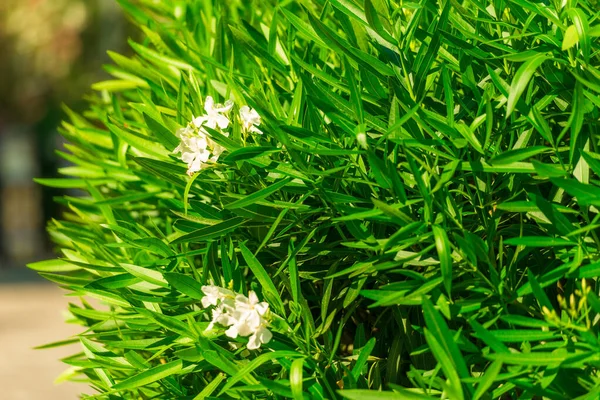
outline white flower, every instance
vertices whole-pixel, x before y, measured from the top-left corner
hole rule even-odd
[[[249,293],[249,298],[243,295],[238,294],[235,298],[234,311],[233,309],[232,315],[235,322],[226,332],[227,336],[234,338],[238,336],[247,336],[257,331],[262,324],[264,319],[263,316],[268,312],[268,303],[264,302],[259,302],[255,292],[251,291]]]
[[[256,329],[252,336],[250,336],[247,346],[248,350],[252,350],[260,348],[261,344],[268,343],[272,338],[272,333],[264,325],[260,325],[258,329]]]
[[[248,132],[262,134],[263,132],[257,128],[261,123],[261,118],[255,109],[251,109],[246,105],[240,108],[240,117],[242,121],[243,125],[243,131]]]
[[[210,138],[205,130],[201,128],[197,130],[190,125],[177,131],[177,135],[182,142],[173,150],[173,153],[181,153],[181,160],[185,162],[188,166],[187,174],[190,176],[206,167],[209,162],[216,162],[221,154],[225,149],[221,146],[217,144]]]
[[[194,125],[199,128],[205,126],[215,130],[217,126],[221,129],[226,129],[231,121],[223,114],[228,112],[233,106],[233,102],[229,99],[224,105],[220,104],[215,105],[214,100],[211,96],[207,96],[204,108],[207,114],[203,116],[198,117],[193,120]]]
[[[216,306],[220,300],[222,302],[229,298],[234,299],[236,295],[233,291],[213,285],[204,285],[201,289],[205,296],[201,300],[202,305],[205,309],[210,306]]]
[[[216,286],[211,285],[209,286],[203,286],[202,290],[205,295],[202,299],[202,306],[205,308],[213,306],[212,319],[206,330],[213,330],[215,323],[228,328],[225,332],[225,335],[231,338],[237,338],[238,336],[249,337],[247,348],[252,350],[259,348],[262,344],[267,343],[271,340],[272,336],[271,332],[267,329],[268,325],[267,317],[269,306],[267,302],[259,302],[256,292],[250,291],[248,297]]]
[[[264,302],[259,302],[257,295],[254,291],[250,291],[248,298],[242,295],[237,295],[235,298],[235,304],[236,310],[243,312],[249,313],[253,312],[260,316],[265,315],[269,307],[268,303]]]
[[[356,135],[357,142],[363,149],[367,149],[368,147],[367,140],[367,136],[365,132],[361,132]]]
[[[220,304],[220,305],[214,308],[212,312],[212,320],[209,324],[206,330],[212,330],[217,323],[223,326],[228,326],[236,322],[232,320],[231,316],[228,312],[228,308],[224,304]]]
[[[188,168],[187,172],[190,176],[194,173],[201,170],[206,162],[210,159],[209,140],[207,136],[203,133],[195,134],[189,126],[183,129],[180,129],[177,133],[181,140],[180,145],[174,149],[173,153],[181,153],[181,160],[187,164]]]

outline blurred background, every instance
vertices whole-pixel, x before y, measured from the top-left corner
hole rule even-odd
[[[59,216],[61,211],[51,199],[62,193],[34,184],[33,177],[54,177],[61,164],[54,151],[63,147],[56,128],[64,117],[62,103],[79,112],[86,108],[83,99],[93,82],[105,78],[101,65],[108,63],[107,50],[128,53],[126,39],[133,33],[115,0],[0,0],[0,353],[4,362],[0,363],[0,386],[5,400],[32,399],[63,400],[76,399],[78,393],[88,390],[84,385],[69,384],[54,386],[53,382],[67,366],[57,360],[78,351],[77,347],[33,351],[32,347],[63,339],[82,331],[76,326],[65,325],[62,313],[67,301],[63,292],[56,285],[45,282],[25,267],[27,263],[53,257],[52,246],[45,232],[45,224],[48,219]]]

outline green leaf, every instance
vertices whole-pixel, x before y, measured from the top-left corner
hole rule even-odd
[[[247,220],[241,217],[234,217],[220,223],[199,229],[179,237],[171,242],[172,245],[183,243],[193,243],[204,242],[216,238],[221,237],[237,228],[247,222]]]
[[[506,118],[508,118],[512,113],[520,97],[526,88],[535,72],[542,63],[550,58],[549,56],[539,53],[525,62],[517,71],[513,79],[510,87],[507,105]]]
[[[533,330],[516,330],[490,330],[489,333],[495,337],[500,341],[506,343],[521,343],[527,341],[539,341],[548,340],[557,337],[557,333],[549,331]]]
[[[237,383],[250,377],[252,372],[265,363],[274,360],[284,358],[286,359],[299,356],[299,353],[292,351],[276,351],[259,355],[243,367],[237,373],[227,380],[227,382],[221,390],[219,396],[229,391]]]
[[[299,33],[307,39],[311,40],[317,43],[320,47],[324,48],[328,47],[319,37],[312,26],[307,23],[285,8],[281,8],[280,10],[285,16],[292,25],[297,29]]]
[[[568,15],[572,20],[576,29],[578,38],[584,58],[585,62],[588,63],[590,58],[591,52],[591,42],[589,34],[590,29],[588,19],[583,11],[574,7],[570,7],[568,11]]]
[[[397,45],[398,43],[385,29],[373,4],[371,0],[364,0],[365,15],[366,19],[376,32],[392,44]]]
[[[88,187],[88,185],[104,185],[113,181],[110,179],[69,179],[53,178],[45,179],[37,178],[33,180],[39,184],[50,187],[64,189],[83,189]]]
[[[528,247],[541,247],[564,246],[574,246],[578,244],[565,239],[559,238],[555,238],[544,236],[525,236],[527,237],[512,238],[505,240],[503,244],[512,245],[520,245]]]
[[[475,332],[475,336],[482,340],[483,342],[497,353],[509,353],[509,349],[497,338],[493,335],[473,318],[468,321]]]
[[[150,311],[145,309],[137,309],[138,313],[142,314],[147,316],[166,329],[176,333],[185,337],[193,338],[197,338],[199,336],[194,332],[193,332],[187,324],[174,317],[155,312]]]
[[[545,292],[543,290],[533,272],[529,268],[527,271],[528,280],[531,287],[533,293],[535,297],[542,307],[546,307],[549,310],[553,310],[553,306]]]
[[[562,167],[550,164],[546,164],[539,162],[535,160],[532,160],[532,164],[537,174],[543,177],[565,177],[568,173]]]
[[[220,384],[225,380],[226,376],[225,374],[221,373],[211,380],[209,384],[205,386],[202,390],[193,400],[204,400],[206,399],[214,393]]]
[[[228,26],[232,34],[234,41],[242,45],[244,50],[260,59],[265,61],[269,65],[284,73],[286,72],[286,66],[284,65],[261,46],[246,32],[234,26],[230,25]]]
[[[455,127],[458,132],[470,143],[474,150],[481,154],[484,154],[484,151],[480,142],[471,128],[464,123],[460,122],[460,123],[455,124]]]
[[[178,138],[168,129],[161,123],[152,118],[148,114],[144,113],[144,119],[151,133],[155,135],[160,143],[162,143],[165,147],[171,151],[178,146],[180,142]]]
[[[484,375],[478,381],[477,388],[473,396],[473,400],[479,400],[484,394],[488,393],[488,391],[494,383],[496,379],[502,368],[502,361],[496,360],[487,368]]]
[[[437,225],[433,225],[432,230],[435,240],[435,244],[438,254],[440,262],[441,271],[444,283],[444,286],[449,297],[451,295],[452,281],[452,260],[450,244],[445,230],[441,227]]]
[[[550,151],[552,149],[541,146],[533,146],[531,147],[523,148],[519,149],[511,150],[504,152],[490,160],[490,164],[496,165],[505,164],[509,164],[514,162],[518,162],[522,161],[539,154]]]
[[[275,193],[284,187],[291,182],[292,178],[286,178],[269,186],[226,205],[225,204],[225,209],[233,209],[242,208],[256,203],[262,200]]]
[[[562,50],[564,51],[569,49],[576,45],[579,41],[579,37],[575,25],[570,25],[566,30],[564,36],[562,44]]]
[[[120,265],[124,270],[128,272],[132,275],[137,277],[147,282],[163,287],[168,287],[168,282],[164,278],[161,272],[154,270],[137,266],[135,265],[122,263]]]
[[[252,146],[250,147],[243,147],[234,151],[233,151],[220,160],[225,163],[230,163],[238,161],[249,160],[255,158],[261,157],[266,155],[274,153],[281,152],[281,150],[276,148],[265,146]]]
[[[304,358],[298,358],[292,362],[290,370],[290,385],[294,400],[304,400],[303,389],[303,374]]]
[[[120,307],[131,307],[131,305],[120,296],[110,292],[106,291],[93,289],[87,287],[84,289],[82,289],[85,293],[91,297],[106,303],[112,305]]]
[[[82,269],[79,266],[72,264],[66,260],[60,259],[55,259],[51,260],[47,260],[27,264],[27,267],[33,270],[41,272],[65,272],[76,271]]]
[[[422,306],[426,325],[431,335],[440,345],[443,350],[443,352],[449,356],[458,374],[461,378],[465,378],[469,376],[468,370],[464,359],[446,323],[436,310],[431,302],[427,297],[423,297]]]
[[[133,134],[119,127],[113,123],[108,122],[107,125],[111,132],[136,149],[147,154],[161,159],[165,159],[169,157],[169,151],[165,149],[163,145],[153,141],[149,138],[145,137],[140,134]]]
[[[576,198],[577,203],[583,206],[590,206],[588,205],[600,206],[600,188],[590,184],[584,184],[573,179],[550,178],[551,181],[557,186],[565,190],[567,193]]]
[[[448,353],[445,352],[443,347],[426,327],[424,331],[425,338],[429,346],[429,347],[435,358],[440,364],[443,371],[446,377],[449,381],[448,389],[453,391],[449,393],[450,398],[463,399],[464,395],[460,378]]]
[[[497,353],[488,355],[487,358],[496,361],[511,365],[538,366],[546,366],[559,364],[566,361],[570,358],[574,358],[579,356],[574,354],[564,353],[536,352],[532,352],[528,353]]]
[[[376,342],[376,338],[370,338],[365,345],[361,348],[357,359],[355,364],[352,369],[351,373],[355,380],[358,380],[363,372],[363,368],[367,365],[368,358],[371,354],[375,346]]]
[[[285,315],[284,305],[278,292],[267,272],[255,256],[247,248],[244,243],[240,243],[239,246],[243,257],[254,276],[260,284],[264,295],[268,301],[281,315]]]
[[[387,391],[382,391],[359,389],[353,389],[349,390],[342,390],[337,392],[344,398],[352,400],[434,400],[435,398],[413,391],[403,390],[397,392]]]
[[[322,40],[324,42],[331,48],[345,54],[361,66],[370,70],[374,73],[380,76],[394,76],[393,70],[383,62],[369,54],[355,48],[346,41],[333,32],[333,31],[320,21],[309,14],[308,16],[311,24],[316,32]]]
[[[188,276],[178,273],[170,272],[164,274],[164,277],[171,286],[176,289],[180,292],[188,296],[193,299],[200,300],[204,297],[201,287],[200,283],[194,279]]]
[[[169,376],[179,373],[183,367],[181,359],[164,364],[161,364],[129,378],[113,386],[111,390],[118,391],[129,390],[145,386],[157,381],[161,380]]]

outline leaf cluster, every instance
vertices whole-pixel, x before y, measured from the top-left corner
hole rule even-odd
[[[84,377],[98,393],[89,399],[230,399],[286,398],[299,399],[594,399],[600,394],[599,288],[600,167],[599,146],[600,93],[598,1],[594,0],[529,2],[524,0],[416,1],[378,0],[228,1],[118,0],[146,38],[140,43],[130,41],[133,57],[110,53],[113,63],[105,68],[115,78],[95,84],[88,111],[81,116],[69,110],[61,132],[70,142],[60,155],[73,164],[60,171],[66,178],[38,180],[49,187],[82,189],[86,196],[56,198],[68,211],[48,226],[62,257],[29,266],[81,299],[68,308],[73,321],[87,328],[78,338],[83,352],[63,360],[73,368],[67,377]],[[263,135],[246,138],[235,123],[229,138],[210,130],[213,140],[226,149],[218,163],[190,178],[173,150],[180,143],[174,133],[201,113],[205,96],[249,105],[261,114]],[[243,340],[205,333],[210,315],[198,305],[204,283],[230,287],[242,294],[254,289],[280,318],[273,322],[274,339],[259,352],[247,352]]]

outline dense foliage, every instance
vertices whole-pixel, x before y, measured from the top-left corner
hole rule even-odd
[[[69,178],[40,181],[43,185],[84,190],[86,196],[57,198],[66,208],[63,220],[50,222],[49,230],[63,256],[30,266],[80,299],[69,307],[72,320],[86,328],[74,341],[81,342],[83,352],[65,359],[75,380],[84,376],[102,399],[292,398],[297,399],[596,399],[600,394],[599,289],[600,165],[599,146],[600,90],[598,1],[490,1],[304,0],[300,1],[120,0],[121,5],[146,36],[142,43],[130,42],[134,57],[110,54],[115,63],[105,68],[115,79],[98,83],[88,111],[81,116],[71,112],[62,130],[69,143],[61,155],[74,165],[60,171]],[[213,310],[237,311],[232,292],[244,307],[257,307],[256,326],[238,328],[231,319],[214,317]],[[229,124],[196,125],[189,123],[213,107],[212,97]],[[202,168],[184,155],[198,128],[203,132]],[[244,333],[261,325],[261,339],[250,344]],[[244,112],[254,109],[256,125],[245,123]]]

